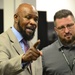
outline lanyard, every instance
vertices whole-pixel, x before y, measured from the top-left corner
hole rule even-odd
[[[61,50],[62,53],[69,67],[72,72],[73,70],[73,69],[75,62],[75,57],[74,57],[72,65],[72,67],[71,67],[69,62],[63,50]]]

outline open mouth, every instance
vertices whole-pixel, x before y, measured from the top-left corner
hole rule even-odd
[[[36,28],[28,27],[26,29],[27,32],[32,33],[36,30],[34,29]]]

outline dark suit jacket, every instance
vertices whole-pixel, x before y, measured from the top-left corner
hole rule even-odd
[[[17,39],[13,33],[11,29],[12,28],[9,29],[5,32],[0,35],[0,75],[31,75],[31,74],[30,70],[28,66],[24,66],[26,67],[23,69],[22,68],[21,58],[24,53],[22,49],[21,48],[21,47]],[[31,64],[32,68],[32,75],[42,75],[42,66],[41,57],[39,57],[35,62],[34,60]],[[29,44],[31,47],[30,41]]]

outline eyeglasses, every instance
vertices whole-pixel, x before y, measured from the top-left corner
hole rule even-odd
[[[64,26],[57,27],[57,29],[62,31],[66,29],[64,28],[71,29],[72,29],[74,25],[74,23],[70,23],[72,24],[66,24],[68,25]]]

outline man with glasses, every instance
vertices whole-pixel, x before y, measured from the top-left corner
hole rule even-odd
[[[45,48],[44,47],[42,51],[43,53],[42,59],[43,61],[43,75],[75,75],[75,20],[74,16],[71,11],[66,9],[62,9],[62,10],[57,11],[54,16],[54,26],[55,24],[54,28],[57,34],[58,38],[58,40],[54,42],[54,43],[50,45]]]

